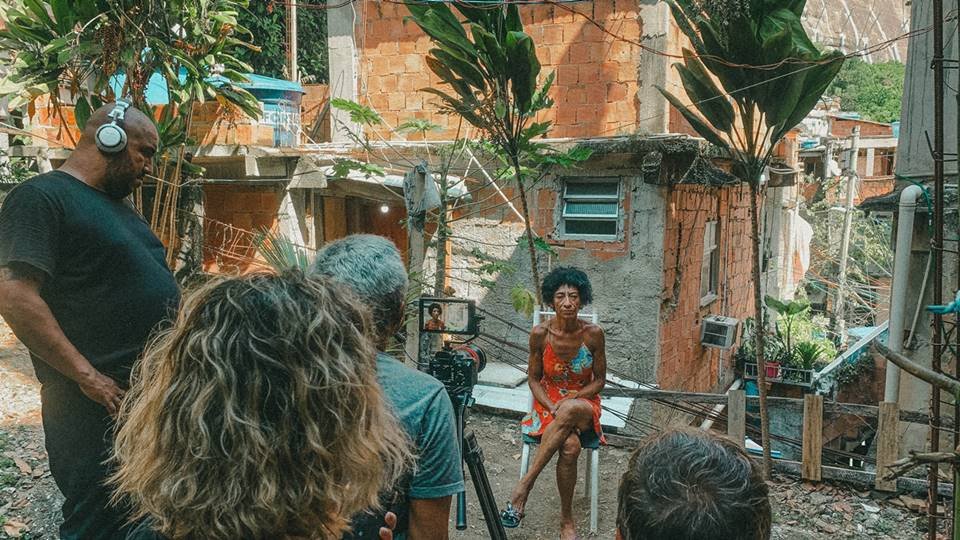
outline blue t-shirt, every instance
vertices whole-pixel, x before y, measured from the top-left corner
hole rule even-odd
[[[407,366],[385,354],[379,354],[378,359],[377,376],[383,390],[394,411],[413,443],[418,457],[408,496],[413,499],[431,499],[449,496],[464,490],[463,472],[452,404],[443,384],[431,376]]]

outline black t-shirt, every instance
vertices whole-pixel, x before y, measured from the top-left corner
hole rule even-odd
[[[0,209],[0,266],[16,263],[26,264],[43,272],[45,279],[40,292],[69,341],[101,372],[125,384],[128,380],[131,367],[141,353],[150,334],[159,322],[171,318],[179,302],[179,288],[165,261],[165,249],[141,215],[128,201],[115,199],[62,171],[53,171],[27,180],[9,193]],[[63,381],[68,379],[34,356],[33,360],[40,383]]]

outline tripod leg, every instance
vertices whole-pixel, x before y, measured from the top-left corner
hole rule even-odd
[[[499,517],[499,513],[483,462],[483,454],[474,434],[470,432],[465,432],[463,440],[464,450],[464,457],[467,463],[487,525],[491,540],[506,540],[507,536]]]

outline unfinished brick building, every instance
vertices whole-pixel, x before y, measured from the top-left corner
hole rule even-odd
[[[722,170],[725,164],[705,142],[697,138],[654,87],[655,83],[684,94],[670,65],[673,59],[656,51],[678,52],[680,39],[666,4],[631,0],[520,6],[523,22],[536,43],[544,72],[556,71],[557,79],[551,95],[557,104],[538,119],[554,121],[552,144],[590,146],[594,156],[576,170],[559,171],[545,179],[530,196],[534,231],[551,245],[557,257],[541,256],[540,273],[560,263],[581,266],[592,278],[596,293],[594,308],[607,334],[608,362],[613,373],[668,389],[702,391],[723,388],[731,381],[733,348],[709,348],[701,344],[702,324],[708,317],[723,316],[741,321],[753,315],[747,188]],[[307,88],[299,108],[297,137],[277,145],[257,123],[199,115],[193,161],[207,168],[200,213],[204,216],[204,268],[209,271],[242,271],[255,265],[250,231],[258,227],[275,228],[309,250],[347,234],[365,232],[389,236],[403,251],[408,246],[401,176],[428,153],[425,148],[453,138],[458,120],[441,113],[434,99],[420,89],[441,84],[422,61],[431,42],[413,23],[404,22],[405,8],[398,3],[364,0],[328,9],[330,68],[329,95],[324,87]],[[451,256],[447,260],[450,285],[460,297],[475,298],[484,310],[523,329],[532,323],[512,310],[510,292],[515,282],[530,286],[529,258],[517,244],[524,227],[510,204],[517,194],[511,185],[498,185],[478,161],[455,164],[460,188],[454,191]],[[795,248],[789,230],[797,186],[770,188],[765,208],[765,284],[770,295],[787,296],[803,273],[794,271]],[[368,131],[376,155],[359,151],[344,131],[357,130],[345,112],[323,106],[333,96],[360,102],[378,110],[389,128],[412,118],[430,119],[444,128],[426,135],[431,142],[410,142],[386,128]],[[332,176],[332,159],[345,156],[377,162],[387,171],[386,177]],[[481,285],[475,249],[516,269],[482,276],[493,288]],[[507,324],[488,318],[485,332],[503,338],[513,331]],[[795,144],[784,145],[785,162],[795,164]],[[56,127],[57,119],[37,118],[34,127]],[[587,214],[581,211],[586,200],[600,211]]]
[[[535,41],[544,73],[555,71],[554,107],[537,118],[554,122],[550,135],[558,145],[586,145],[595,151],[593,157],[577,169],[555,173],[530,195],[533,229],[555,249],[557,258],[540,257],[541,272],[554,265],[572,264],[584,268],[594,281],[596,310],[608,335],[608,365],[618,374],[666,388],[704,391],[723,387],[730,381],[732,349],[707,348],[701,344],[701,325],[706,317],[721,315],[742,321],[753,314],[751,293],[748,189],[718,169],[704,142],[688,138],[692,131],[653,86],[657,84],[683,94],[666,52],[679,53],[680,37],[666,5],[630,0],[521,6],[525,29]],[[434,97],[419,90],[442,84],[423,62],[432,42],[407,17],[404,5],[369,0],[329,12],[332,95],[357,101],[376,109],[391,127],[411,118],[429,119],[443,128],[426,135],[432,141],[452,140],[459,119],[441,113]],[[477,299],[483,309],[527,329],[531,322],[513,312],[509,293],[515,282],[530,287],[530,268],[525,249],[516,247],[524,227],[509,203],[517,197],[512,185],[494,186],[474,166],[466,178],[471,197],[454,214],[450,284],[459,296]],[[765,279],[772,295],[792,287],[803,275],[793,277],[793,245],[782,236],[784,201],[796,196],[772,195],[767,217],[769,243]],[[517,268],[514,273],[478,276],[475,247]],[[388,145],[404,156],[413,156],[415,146],[396,137]],[[487,320],[488,333],[505,337],[512,331],[496,320]],[[586,200],[603,208],[601,213],[587,216],[577,211]],[[403,159],[389,158],[381,164],[403,170]],[[350,125],[345,114],[334,112],[334,125]],[[480,276],[496,281],[492,290],[480,285]],[[795,186],[770,190],[796,194]],[[370,137],[393,137],[379,130]],[[334,128],[333,141],[344,137]]]

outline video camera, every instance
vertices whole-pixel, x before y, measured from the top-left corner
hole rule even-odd
[[[445,340],[441,350],[435,352],[429,360],[429,373],[443,384],[451,395],[467,393],[476,385],[479,373],[486,367],[486,355],[480,347],[468,342],[479,335],[481,318],[477,313],[474,300],[422,297],[419,300],[419,322],[420,332],[426,334],[442,334],[452,336],[466,336],[463,341]]]

